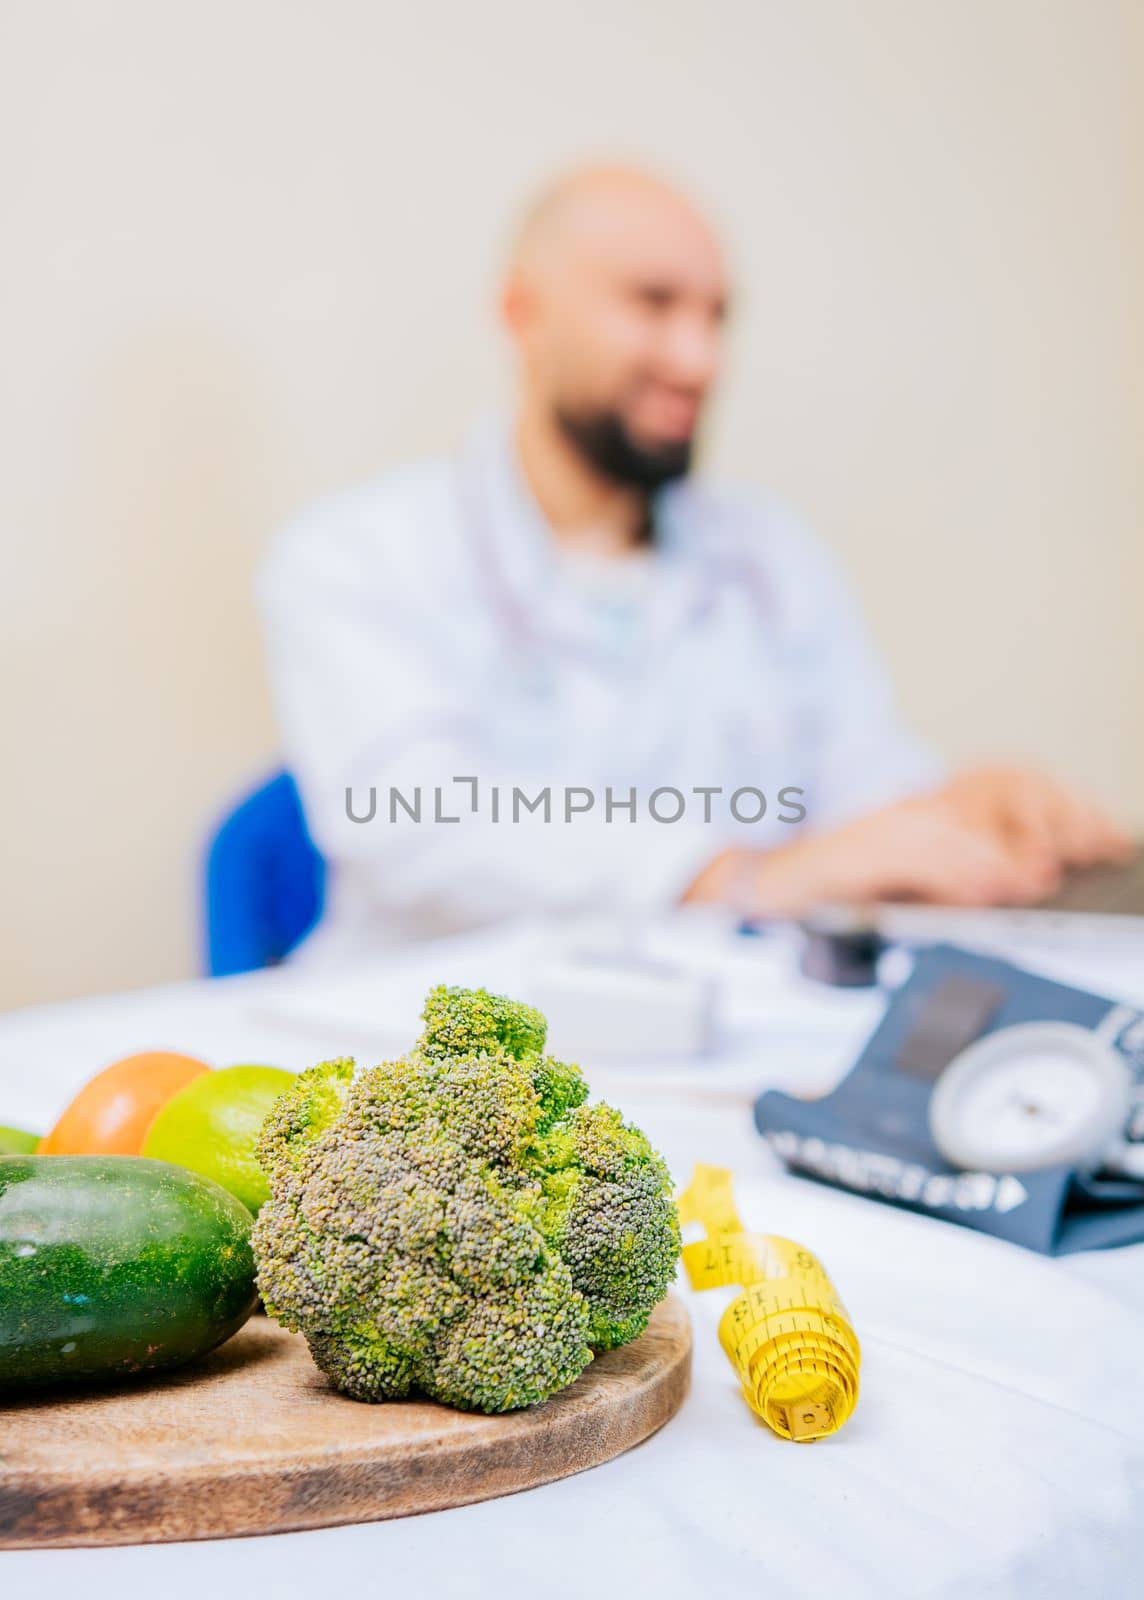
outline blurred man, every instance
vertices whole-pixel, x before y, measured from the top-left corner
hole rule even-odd
[[[1126,839],[1093,807],[1038,775],[998,768],[944,780],[935,761],[899,723],[885,679],[840,576],[825,550],[778,508],[721,493],[689,475],[698,426],[719,367],[729,291],[720,247],[705,220],[677,190],[640,171],[600,167],[561,180],[534,204],[521,226],[502,289],[503,319],[518,354],[519,396],[512,421],[480,430],[458,461],[411,465],[318,505],[289,530],[271,554],[260,586],[271,673],[288,762],[298,779],[314,837],[334,867],[329,924],[347,940],[444,932],[520,913],[665,907],[684,899],[726,900],[754,914],[793,915],[819,902],[903,897],[966,904],[1031,901],[1050,893],[1064,867],[1124,853]]]

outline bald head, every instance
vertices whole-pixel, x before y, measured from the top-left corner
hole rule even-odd
[[[661,179],[630,167],[603,166],[581,169],[548,186],[529,206],[518,230],[507,273],[503,300],[505,319],[519,350],[525,404],[545,409],[596,469],[615,480],[649,488],[686,470],[702,404],[717,372],[726,283],[721,251],[709,224],[687,196]]]
[[[558,264],[559,258],[611,235],[616,242],[625,230],[673,236],[673,243],[704,249],[715,263],[720,258],[719,245],[700,211],[683,191],[654,174],[636,168],[617,165],[600,165],[577,169],[554,180],[533,197],[523,213],[515,240],[512,265],[540,270]]]

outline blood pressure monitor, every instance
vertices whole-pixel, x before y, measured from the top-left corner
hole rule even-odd
[[[755,1124],[787,1167],[856,1194],[877,1198],[1050,1255],[1144,1241],[1144,1006],[1076,989],[986,954],[945,944],[913,951],[912,971],[889,995],[885,1012],[850,1070],[831,1093],[811,1101],[770,1088],[755,1103]]]
[[[960,1051],[939,1074],[929,1101],[929,1125],[934,1142],[948,1163],[964,1169],[999,1173],[1024,1172],[1061,1164],[1090,1172],[1103,1165],[1123,1135],[1133,1096],[1133,1076],[1120,1052],[1088,1028],[1061,1021],[1041,1021],[1007,1027],[983,1036]]]

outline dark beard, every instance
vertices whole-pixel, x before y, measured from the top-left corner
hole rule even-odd
[[[576,415],[557,406],[555,415],[562,432],[591,467],[617,485],[650,493],[687,474],[691,465],[692,443],[690,439],[668,442],[652,447],[642,446],[635,442],[618,412],[608,411]]]

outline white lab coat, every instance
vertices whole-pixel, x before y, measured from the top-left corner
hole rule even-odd
[[[600,595],[600,575],[562,559],[523,478],[506,427],[487,426],[456,461],[413,465],[321,502],[300,517],[275,543],[260,575],[259,602],[285,760],[299,784],[313,836],[332,867],[328,911],[315,945],[340,954],[372,942],[451,932],[518,914],[663,909],[675,901],[704,864],[730,843],[775,848],[798,833],[892,799],[935,778],[935,759],[900,727],[889,687],[829,554],[785,514],[688,481],[669,487],[656,500],[657,545],[643,572]],[[687,804],[679,822],[654,821],[647,798],[662,785],[677,788]],[[768,809],[760,822],[735,821],[728,802],[741,787],[763,792]],[[796,826],[779,820],[780,789],[801,789],[809,820]],[[553,820],[510,804],[514,785],[532,798],[549,788]],[[567,786],[592,791],[592,809],[563,819]],[[389,798],[394,787],[409,801],[421,790],[421,822]],[[606,816],[606,787],[617,801],[636,793],[635,821],[618,805]],[[435,788],[442,788],[441,812],[460,821],[432,821]],[[759,800],[741,796],[739,814],[753,817]],[[661,795],[656,809],[669,817],[679,802]],[[709,800],[692,793],[698,786],[723,791]]]

